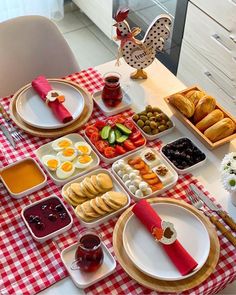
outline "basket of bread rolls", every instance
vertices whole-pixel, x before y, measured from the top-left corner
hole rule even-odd
[[[197,86],[194,86],[174,94],[165,98],[165,101],[170,104],[175,114],[189,129],[195,133],[195,134],[209,149],[213,149],[222,145],[230,141],[236,137],[236,122],[235,118],[231,115],[218,104],[215,98],[208,94]]]

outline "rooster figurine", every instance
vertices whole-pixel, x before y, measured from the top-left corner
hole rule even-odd
[[[118,63],[119,65],[119,56],[123,56],[128,65],[138,70],[130,75],[132,79],[140,79],[138,78],[147,79],[147,74],[143,69],[147,67],[154,61],[156,53],[163,50],[165,41],[167,40],[170,34],[171,18],[167,15],[162,14],[162,15],[157,16],[149,27],[142,41],[140,41],[134,37],[141,32],[141,28],[134,28],[131,30],[128,23],[125,19],[127,18],[129,12],[129,8],[118,10],[118,11],[115,17],[116,22],[114,25],[116,28],[116,35],[115,40],[121,41],[119,50]]]

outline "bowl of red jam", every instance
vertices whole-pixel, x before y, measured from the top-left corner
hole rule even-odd
[[[72,227],[73,220],[71,215],[65,206],[60,199],[56,196],[51,196],[38,201],[33,203],[27,206],[22,210],[21,214],[24,221],[34,240],[38,242],[42,243],[66,231]]]

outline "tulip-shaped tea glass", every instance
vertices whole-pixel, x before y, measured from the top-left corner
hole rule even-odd
[[[104,87],[102,91],[102,99],[104,103],[107,107],[115,107],[121,103],[123,97],[122,90],[120,84],[120,80],[121,76],[119,73],[115,72],[109,72],[104,75],[104,79],[105,83]]]

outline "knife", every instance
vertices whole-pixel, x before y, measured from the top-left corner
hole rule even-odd
[[[16,146],[14,140],[12,136],[8,130],[4,125],[0,125],[0,129],[1,129],[3,133],[6,137],[10,143],[13,147],[14,149]]]
[[[224,211],[216,206],[208,197],[193,184],[190,184],[190,186],[192,190],[206,205],[209,209],[216,212],[224,221],[233,231],[236,231],[236,224],[234,220]]]

